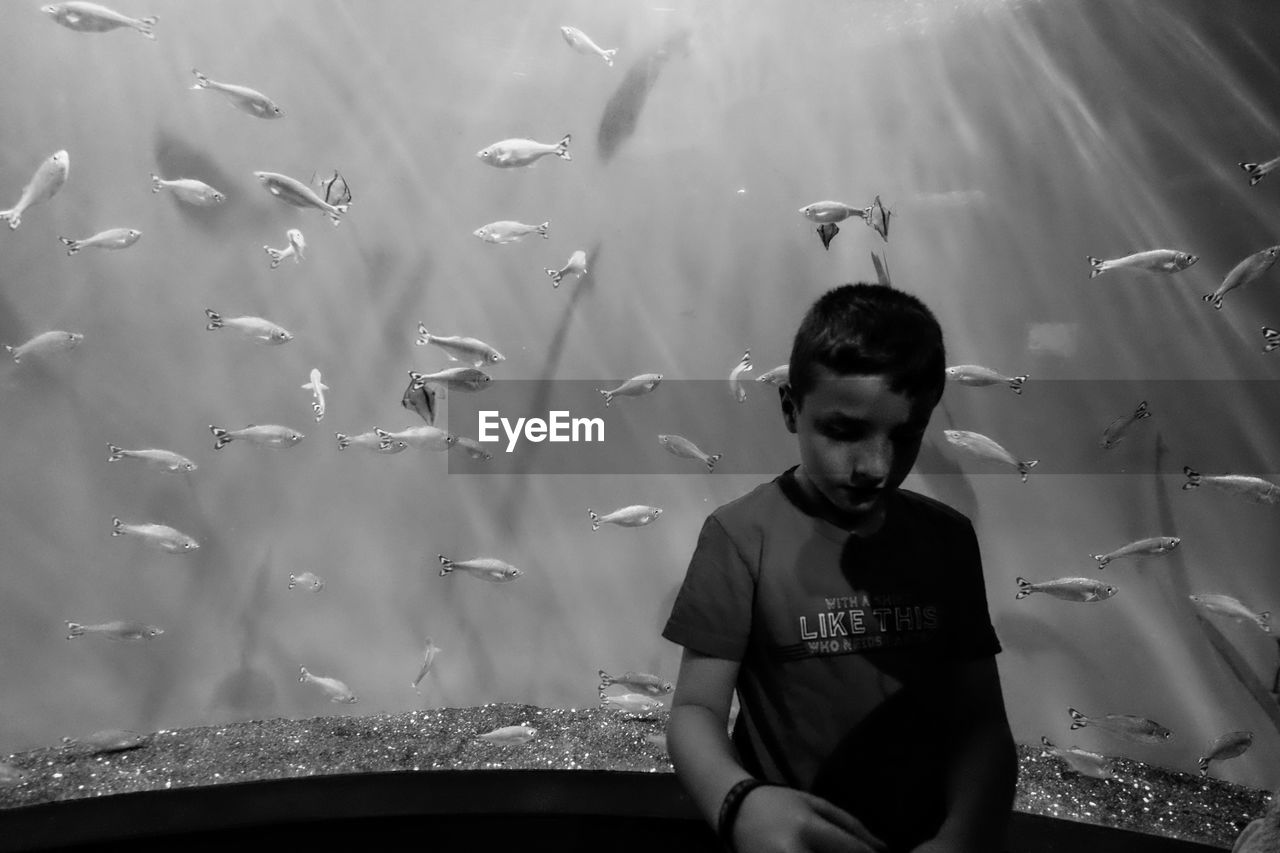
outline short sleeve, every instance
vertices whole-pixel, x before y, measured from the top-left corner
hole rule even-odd
[[[755,583],[749,565],[721,523],[713,516],[709,516],[703,525],[683,583],[678,593],[669,618],[662,634],[668,640],[696,652],[715,657],[738,661],[744,657],[750,632]]]
[[[959,533],[954,583],[950,584],[952,604],[947,609],[953,615],[944,630],[947,639],[948,657],[961,660],[975,659],[995,655],[1002,650],[990,618],[979,545],[973,526],[966,521],[963,530]]]

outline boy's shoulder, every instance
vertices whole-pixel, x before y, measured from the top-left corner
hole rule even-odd
[[[782,486],[784,474],[772,480],[758,485],[748,492],[721,505],[711,512],[710,516],[725,526],[731,528],[739,527],[743,522],[769,517],[776,513],[781,505],[791,506]]]

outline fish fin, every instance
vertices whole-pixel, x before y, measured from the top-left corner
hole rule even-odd
[[[123,458],[123,449],[109,443],[108,446],[111,454],[108,460],[110,462],[118,461]]]
[[[713,473],[716,462],[718,461],[723,457],[723,453],[715,453],[708,456],[706,463],[708,473]]]
[[[151,40],[155,40],[156,37],[154,33],[153,28],[158,21],[157,16],[147,16],[139,19],[140,26],[137,28],[140,33]]]
[[[348,436],[339,432],[335,432],[335,436],[337,441],[339,450],[344,450],[349,445],[350,441]]]
[[[206,328],[209,330],[214,330],[223,327],[223,322],[221,316],[216,312],[206,307],[205,312],[210,321]]]
[[[196,78],[196,83],[189,88],[194,89],[200,89],[209,87],[210,82],[209,78],[197,69],[193,68],[192,71]]]
[[[1188,478],[1188,481],[1182,485],[1182,489],[1187,490],[1198,487],[1200,484],[1201,474],[1195,471],[1188,466],[1184,466],[1183,471],[1184,475]]]
[[[1036,466],[1039,460],[1031,460],[1024,462],[1019,462],[1017,467],[1020,474],[1022,482],[1027,482],[1030,469]]]
[[[162,179],[155,174],[151,173],[152,187],[152,193],[159,193],[163,187]]]
[[[1072,718],[1071,730],[1084,727],[1087,723],[1083,714],[1073,708],[1069,708],[1069,713]]]
[[[536,228],[537,232],[545,239],[549,239],[548,228],[549,230],[549,221],[545,221]]]
[[[1143,419],[1151,417],[1151,413],[1148,407],[1148,403],[1144,400],[1139,405],[1135,411],[1135,419]]]
[[[1017,577],[1016,580],[1020,589],[1014,598],[1021,599],[1026,597],[1032,593],[1030,582],[1022,577]]]
[[[14,209],[0,211],[0,221],[7,221],[10,229],[18,229],[20,222],[20,214]]]
[[[300,673],[299,682],[305,682],[308,676],[310,675],[305,666],[300,666]]]
[[[1098,568],[1103,569],[1108,565],[1112,558],[1107,555],[1092,555],[1094,559],[1098,562]]]
[[[1209,768],[1210,761],[1208,757],[1203,757],[1198,760],[1199,771],[1199,775],[1203,777],[1207,776]]]
[[[600,690],[603,691],[604,687],[608,686],[614,683],[614,679],[604,670],[602,669],[598,671],[598,675],[601,681]]]
[[[610,407],[613,395],[611,391],[606,390],[602,389],[596,389],[604,398],[606,407]]]
[[[1022,395],[1022,386],[1029,377],[1029,375],[1020,375],[1015,377],[1007,384],[1015,394]]]
[[[1104,261],[1092,256],[1087,256],[1088,260],[1092,267],[1090,274],[1090,280],[1100,275],[1105,271],[1102,267]]]
[[[600,526],[599,516],[593,512],[591,508],[588,508],[587,511],[591,520],[592,526],[592,530],[596,532]]]
[[[1046,738],[1048,737],[1041,735],[1041,741],[1044,746],[1051,749],[1054,748],[1052,743]]]
[[[1267,342],[1263,352],[1270,352],[1280,347],[1280,330],[1275,329],[1267,326],[1262,326],[1261,330]]]
[[[215,446],[215,450],[219,450],[229,443],[233,440],[228,434],[226,430],[209,424],[209,428],[216,440]]]
[[[83,636],[85,632],[84,626],[78,623],[67,621],[66,624],[68,633],[66,638],[69,640],[78,637]]]
[[[15,363],[20,363],[20,355],[16,352],[15,348],[9,345],[4,345],[4,349],[12,356]]]
[[[81,247],[77,244],[80,241],[62,236],[57,237],[62,243],[68,247],[68,256],[73,255],[79,251]]]
[[[560,271],[548,268],[544,268],[546,272],[553,282],[553,287],[558,287],[562,279]]]
[[[568,161],[569,160],[573,160],[567,149],[568,146],[571,140],[571,134],[566,133],[560,142],[557,144],[555,152],[557,156]]]
[[[454,570],[454,564],[452,560],[450,560],[442,555],[438,555],[438,558],[441,564],[440,575],[442,578]]]
[[[430,334],[424,323],[420,321],[418,324],[418,337],[415,342],[416,345],[427,345],[430,341]]]
[[[124,523],[119,517],[113,517],[113,526],[112,535],[115,536],[124,535],[124,529],[123,531]]]
[[[264,251],[268,254],[271,260],[270,269],[277,269],[283,259],[284,251],[274,249],[265,245],[263,247]]]
[[[603,51],[603,59],[609,67],[613,67],[613,57],[617,54],[617,49],[609,49]]]
[[[294,589],[296,584],[296,576],[292,572],[289,576],[289,580],[288,589]]]
[[[333,205],[333,207],[336,212],[330,212],[328,215],[335,227],[340,224],[340,217],[346,214],[349,208],[348,204],[344,203],[344,204]]]

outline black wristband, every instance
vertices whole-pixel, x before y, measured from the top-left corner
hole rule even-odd
[[[724,848],[732,853],[735,849],[733,844],[732,833],[741,805],[747,794],[758,787],[769,784],[757,778],[747,778],[740,781],[730,788],[723,801],[720,809],[717,827],[717,836]]]

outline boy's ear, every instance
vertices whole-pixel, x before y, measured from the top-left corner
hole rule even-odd
[[[798,407],[792,397],[789,385],[783,384],[778,387],[781,408],[785,425],[788,431],[793,434],[797,432],[796,421],[798,414]]]

